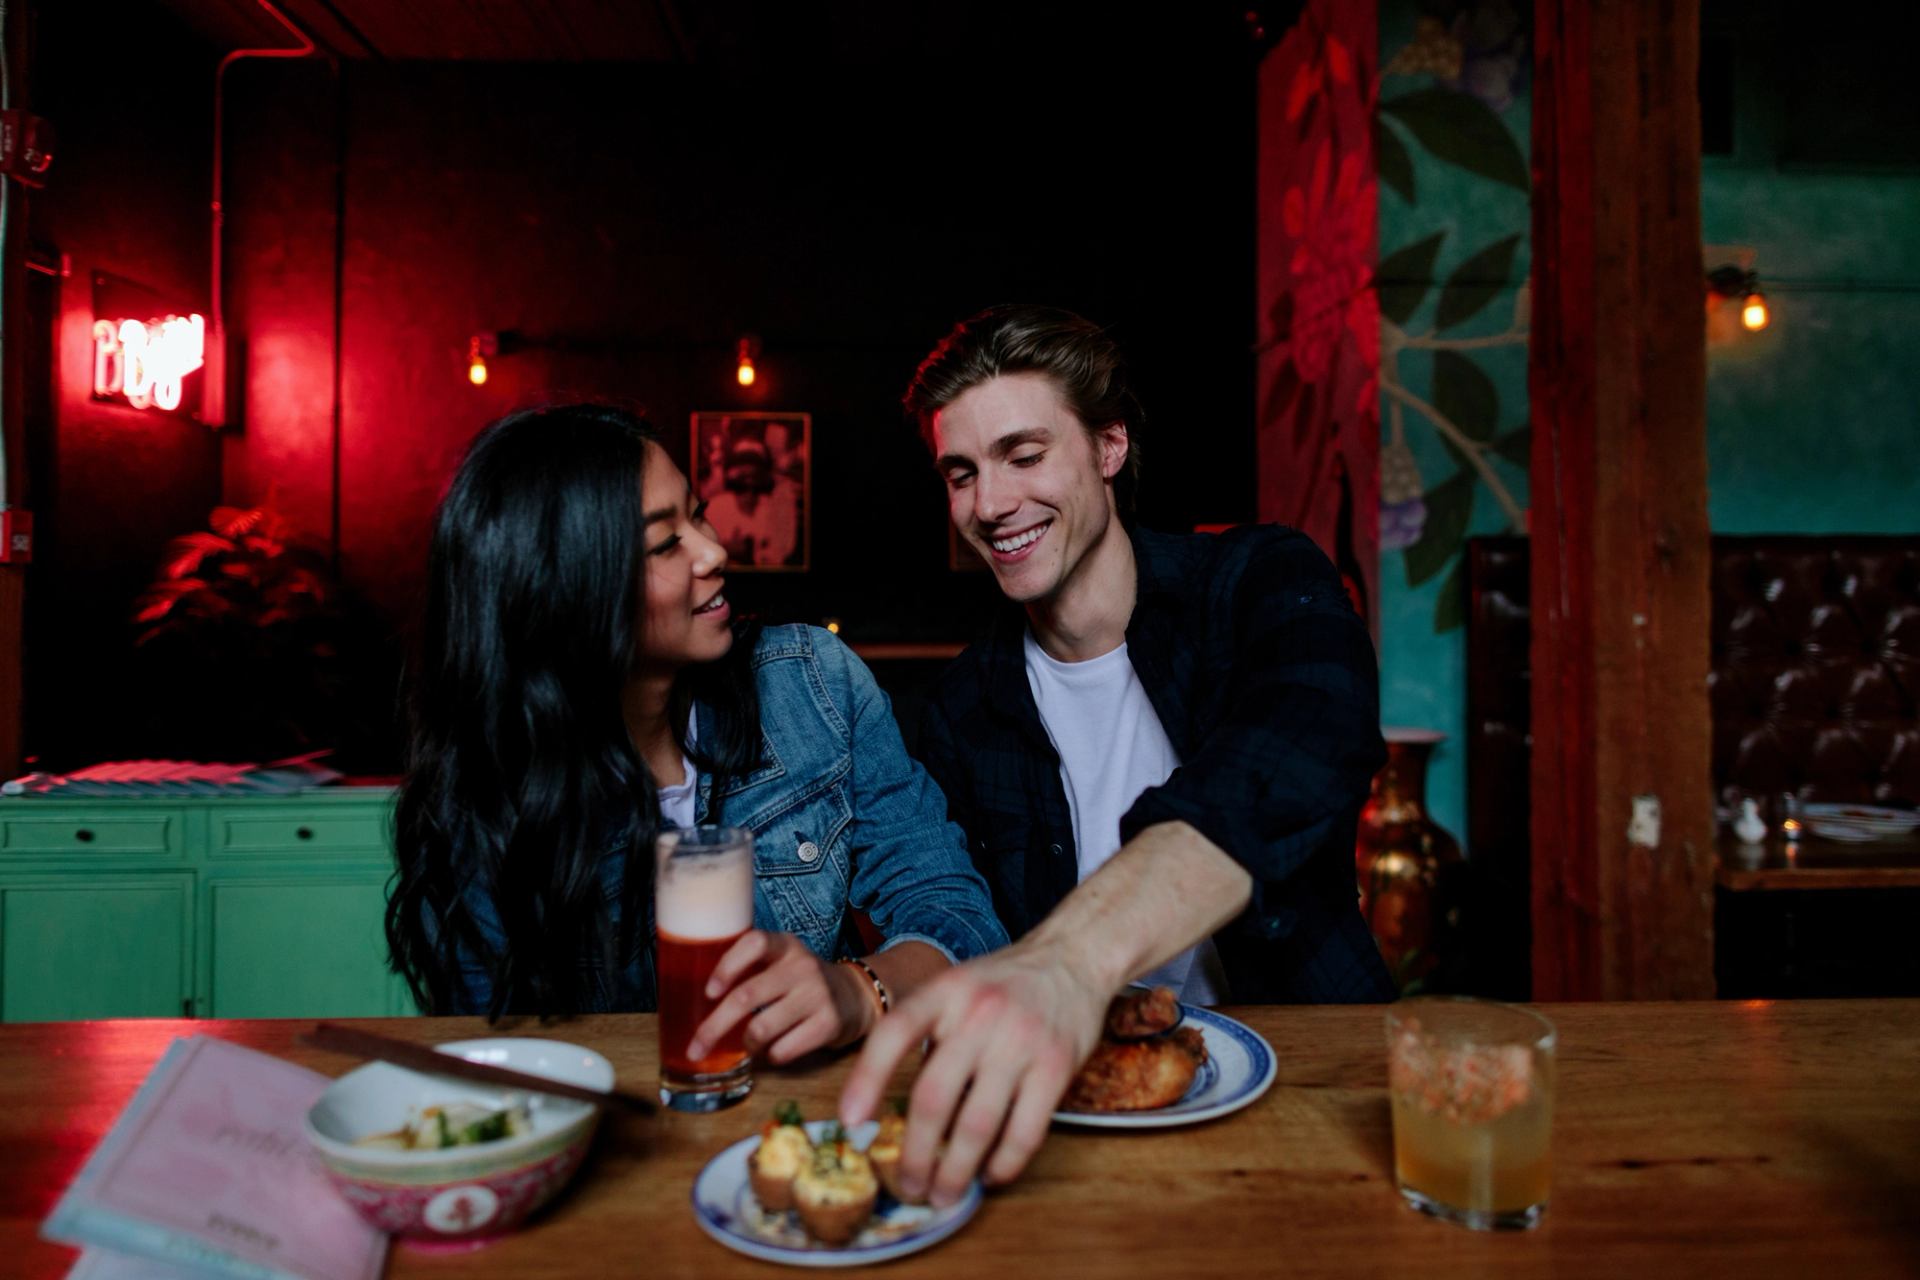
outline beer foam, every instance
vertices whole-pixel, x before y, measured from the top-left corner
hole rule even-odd
[[[674,859],[668,872],[659,879],[656,896],[656,920],[658,929],[684,939],[732,938],[753,926],[753,860],[750,853],[743,856],[696,856]]]

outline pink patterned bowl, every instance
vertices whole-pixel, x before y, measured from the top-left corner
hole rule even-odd
[[[513,1229],[564,1187],[584,1158],[600,1113],[597,1107],[563,1098],[529,1095],[530,1132],[498,1141],[431,1151],[397,1151],[354,1146],[357,1139],[398,1129],[422,1108],[459,1101],[499,1107],[508,1095],[501,1090],[448,1077],[426,1075],[374,1061],[335,1080],[307,1112],[306,1137],[338,1190],[362,1215],[383,1231],[411,1240],[474,1244]],[[611,1089],[615,1073],[606,1058],[588,1048],[552,1040],[503,1036],[437,1045],[439,1051],[597,1089]]]

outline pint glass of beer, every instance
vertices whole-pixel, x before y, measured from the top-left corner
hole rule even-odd
[[[749,831],[730,827],[703,826],[662,832],[656,840],[656,913],[661,1102],[672,1110],[702,1112],[718,1110],[744,1099],[752,1090],[751,1062],[744,1045],[745,1018],[697,1061],[686,1056],[694,1032],[719,1003],[705,996],[705,988],[721,956],[753,925],[753,836]]]

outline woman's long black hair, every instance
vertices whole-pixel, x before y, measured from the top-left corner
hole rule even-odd
[[[644,927],[651,895],[650,841],[660,822],[657,790],[628,733],[621,701],[640,649],[645,573],[641,473],[656,432],[645,420],[609,406],[574,405],[515,412],[478,434],[434,517],[420,650],[412,667],[410,758],[396,813],[397,871],[385,918],[392,963],[426,1013],[466,1011],[462,966],[484,970],[491,992],[489,1019],[510,1011],[555,1016],[591,1010],[597,1001],[594,968],[611,982],[649,940]],[[674,690],[671,707],[681,742],[694,698],[711,708],[713,728],[689,752],[702,767],[722,777],[751,767],[761,748],[752,666],[753,627],[743,623],[725,660],[688,669]],[[615,846],[628,851],[616,929],[602,891],[600,860]],[[483,934],[472,909],[476,898],[492,901],[504,938],[500,946]]]

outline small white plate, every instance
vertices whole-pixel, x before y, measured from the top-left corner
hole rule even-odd
[[[1829,840],[1854,843],[1862,843],[1895,838],[1905,833],[1867,828],[1832,820],[1808,819],[1805,828],[1813,834]]]
[[[1803,807],[1808,827],[1817,833],[1840,839],[1867,839],[1879,835],[1903,835],[1920,827],[1920,812],[1871,805],[1842,803],[1815,803]]]
[[[902,1205],[882,1191],[872,1220],[854,1240],[840,1247],[811,1241],[793,1213],[768,1213],[751,1192],[747,1161],[760,1140],[757,1134],[740,1140],[713,1157],[697,1176],[692,1191],[692,1207],[699,1226],[716,1241],[745,1255],[773,1262],[806,1267],[842,1267],[881,1262],[924,1250],[954,1234],[976,1213],[983,1195],[976,1181],[959,1202],[944,1209]],[[864,1150],[878,1130],[878,1123],[870,1120],[847,1131],[854,1147]],[[808,1134],[817,1142],[832,1122],[816,1121],[807,1123]]]
[[[1213,1119],[1248,1106],[1268,1090],[1277,1074],[1277,1060],[1271,1047],[1257,1032],[1234,1019],[1211,1009],[1183,1005],[1183,1023],[1201,1031],[1209,1056],[1186,1093],[1177,1103],[1151,1111],[1125,1112],[1055,1111],[1054,1122],[1078,1126],[1123,1129],[1149,1129],[1181,1126]]]

